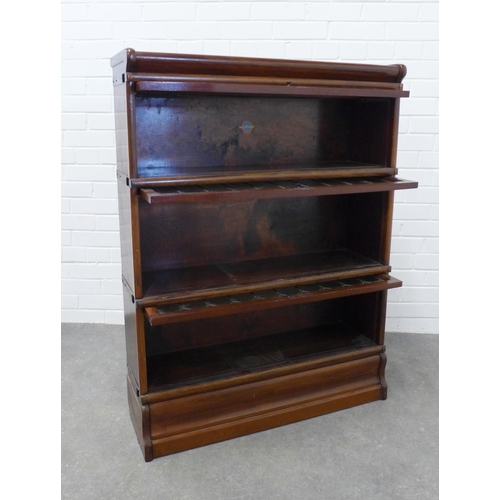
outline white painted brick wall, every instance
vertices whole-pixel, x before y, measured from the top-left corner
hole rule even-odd
[[[438,333],[438,205],[439,201],[438,178],[438,1],[432,1],[210,1],[142,1],[62,0],[61,92],[62,160],[62,321],[67,322],[90,322],[123,323],[115,170],[114,129],[110,57],[125,47],[154,51],[391,64],[404,63],[409,68],[404,84],[412,96],[402,101],[398,164],[401,177],[420,181],[419,190],[396,192],[393,232],[393,275],[403,280],[405,287],[389,292],[387,329],[393,331]]]

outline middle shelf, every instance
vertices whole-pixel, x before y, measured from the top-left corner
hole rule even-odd
[[[370,275],[357,278],[346,278],[337,280],[321,281],[317,283],[292,286],[283,286],[272,289],[215,297],[192,301],[177,302],[162,306],[145,307],[145,315],[151,326],[217,317],[226,315],[250,312],[257,309],[262,310],[308,303],[361,294],[383,291],[401,286],[401,281],[386,275]]]

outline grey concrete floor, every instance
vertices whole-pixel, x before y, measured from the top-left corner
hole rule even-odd
[[[62,498],[71,500],[116,499],[222,500],[227,499],[258,500],[373,500],[438,499],[438,335],[387,333],[387,363],[388,399],[232,440],[160,458],[148,463],[144,462],[129,418],[125,384],[126,365],[123,327],[93,324],[62,324]]]

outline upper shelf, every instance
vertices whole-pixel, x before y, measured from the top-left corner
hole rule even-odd
[[[253,166],[239,165],[214,167],[210,166],[206,167],[200,166],[190,167],[162,165],[145,167],[141,170],[139,178],[131,179],[131,186],[139,188],[169,186],[182,186],[202,184],[204,185],[249,182],[265,182],[324,179],[328,179],[395,176],[397,169],[381,165],[350,161],[331,161],[323,164],[295,165],[291,164],[282,166],[258,165]]]
[[[399,85],[381,84],[368,85],[364,82],[351,82],[324,80],[251,78],[243,81],[236,77],[228,77],[222,78],[217,76],[192,78],[176,75],[169,77],[160,77],[153,75],[143,75],[131,72],[126,78],[136,84],[136,92],[205,93],[258,95],[267,96],[324,97],[387,97],[391,98],[408,97],[410,92],[401,89]]]
[[[392,178],[384,178],[371,177],[367,178],[319,179],[308,179],[297,181],[251,182],[245,182],[217,184],[194,185],[171,187],[140,188],[139,195],[150,204],[167,203],[213,202],[240,201],[246,199],[256,199],[313,196],[390,191],[417,187],[418,182]]]

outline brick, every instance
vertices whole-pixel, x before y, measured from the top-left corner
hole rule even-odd
[[[100,148],[100,152],[101,164],[106,165],[111,165],[115,166],[116,164],[116,150],[113,148]],[[115,178],[115,169],[112,170],[113,174],[113,178]],[[108,180],[108,178],[104,179],[98,179],[101,180]]]
[[[399,134],[403,135],[408,132],[410,123],[410,117],[406,116],[402,116],[399,120]]]
[[[431,212],[429,218],[430,220],[434,220],[438,221],[439,219],[439,208],[438,206],[435,206],[431,207]]]
[[[103,280],[101,283],[102,288],[101,289],[102,293],[106,294],[123,296],[123,289],[121,280]]]
[[[426,305],[425,316],[428,318],[439,318],[439,304],[428,304]]]
[[[65,179],[69,181],[83,181],[87,180],[96,181],[112,181],[116,182],[116,169],[110,166],[101,165],[97,166],[86,166],[81,165],[77,166],[65,166]]]
[[[440,177],[438,169],[433,172],[433,177],[432,186],[438,187],[439,185],[439,179]]]
[[[112,39],[123,40],[132,40],[128,45],[133,47],[137,51],[141,50],[139,44],[135,40],[148,40],[148,46],[151,40],[157,39],[164,40],[166,32],[165,29],[167,24],[163,22],[132,22],[124,21],[113,23],[112,34]],[[175,23],[179,25],[184,23]]]
[[[120,310],[123,309],[123,299],[121,295],[110,295],[100,294],[98,295],[85,295],[80,297],[80,307],[84,309],[94,309],[101,310],[116,309]]]
[[[285,58],[285,41],[259,41],[258,44],[258,57],[267,58],[276,58],[281,59]]]
[[[109,62],[110,58],[112,57],[123,49],[130,46],[126,41],[122,40],[115,40],[112,39],[108,40],[100,40],[98,44],[98,48],[99,52],[98,55],[100,59],[104,59]],[[136,45],[134,42],[133,47],[135,50],[139,50],[140,42]]]
[[[255,42],[251,41],[232,41],[231,44],[231,50],[230,54],[233,56],[242,57],[255,57],[258,50],[258,46]]]
[[[87,126],[86,121],[86,114],[74,114],[64,113],[61,118],[61,128],[64,130],[85,130]]]
[[[424,243],[423,252],[428,254],[431,253],[439,253],[439,239],[437,238],[425,238]]]
[[[282,21],[273,23],[272,36],[273,39],[283,39],[287,40],[296,39],[300,40],[317,39],[324,39],[327,37],[328,27],[328,22],[291,22]]]
[[[439,43],[437,42],[424,42],[423,47],[423,55],[422,57],[427,60],[438,60],[439,58]]]
[[[119,224],[118,215],[108,216],[101,216],[96,217],[96,230],[113,231],[119,231]]]
[[[61,228],[67,230],[95,230],[95,215],[76,215],[67,213],[62,215],[61,220]]]
[[[91,96],[94,95],[112,96],[113,92],[113,88],[111,80],[109,76],[107,78],[95,77],[87,79],[87,94]]]
[[[427,40],[434,41],[439,39],[439,34],[438,23],[428,22],[424,22],[410,23],[407,22],[403,23],[388,23],[387,28],[387,40],[409,40],[422,41]]]
[[[385,40],[386,36],[385,32],[386,28],[384,23],[354,22],[346,22],[342,23],[338,22],[331,22],[329,29],[329,38],[343,40]]]
[[[157,3],[145,3],[143,9],[143,21],[191,21],[196,19],[196,11],[197,5],[193,2],[161,2]],[[198,9],[202,6],[199,4]],[[147,25],[148,23],[143,23]]]
[[[269,2],[265,3],[253,3],[251,6],[251,18],[258,20],[274,20],[278,21],[291,20],[301,20],[305,18],[306,12],[306,5],[302,3],[276,2]]]
[[[93,192],[92,183],[88,182],[71,182],[63,181],[61,184],[61,196],[70,198],[83,197],[91,197]]]
[[[356,21],[362,19],[362,4],[342,2],[337,4],[335,3],[331,4],[319,3],[308,3],[306,6],[306,19],[311,20],[347,21]]]
[[[82,4],[67,4],[61,3],[61,21],[65,22],[66,21],[80,21],[88,19],[88,5]]]
[[[413,133],[432,133],[439,134],[439,120],[437,116],[425,117],[421,116],[411,118],[411,124],[410,131]]]
[[[77,265],[74,263],[62,263],[61,266],[61,278],[76,278],[77,276]]]
[[[425,317],[425,304],[405,303],[389,303],[387,307],[387,314],[392,317],[416,318]]]
[[[398,151],[397,156],[397,163],[399,169],[407,169],[419,166],[418,165],[418,153],[410,151]]]
[[[436,152],[432,152],[424,151],[420,153],[419,154],[419,164],[421,167],[428,168],[437,168],[439,164],[439,154]]]
[[[61,246],[71,246],[72,244],[72,235],[71,231],[63,231],[65,230],[61,231]],[[69,202],[69,200],[62,200],[65,201]]]
[[[242,22],[234,22],[228,21],[226,22],[220,23],[219,29],[220,39],[227,39],[231,40],[240,39],[254,40],[263,39],[273,39],[273,23],[264,21]]]
[[[93,193],[95,197],[100,199],[104,198],[117,199],[117,187],[116,182],[111,182],[109,183],[93,183]]]
[[[403,99],[401,102],[400,111],[403,116],[407,115],[411,116],[420,115],[435,115],[437,111],[438,105],[438,100],[434,98],[422,98],[417,97],[410,99]]]
[[[341,42],[340,57],[341,59],[346,61],[353,60],[361,60],[366,59],[368,51],[368,43],[364,42]]]
[[[425,284],[428,285],[435,286],[439,286],[439,272],[437,271],[426,271],[425,274]]]
[[[394,59],[395,52],[396,48],[396,44],[393,42],[372,42],[368,43],[368,49],[367,58],[370,60],[386,60],[388,61]]]
[[[77,310],[61,310],[61,322],[66,323],[103,323],[105,318],[104,311],[86,310],[79,309]]]
[[[111,96],[86,96],[62,96],[61,106],[63,112],[113,112],[113,107]]]
[[[61,149],[61,163],[64,164],[74,164],[76,160],[75,159],[75,148],[70,148],[64,147],[62,148]]]
[[[62,262],[68,263],[73,262],[84,262],[86,259],[86,251],[82,248],[62,247],[61,258]]]
[[[79,296],[77,295],[62,295],[61,298],[61,309],[77,309],[79,304]]]
[[[435,237],[439,236],[439,226],[437,222],[433,221],[405,221],[402,225],[401,236],[431,236]]]
[[[200,54],[203,50],[203,41],[197,40],[193,41],[189,40],[190,41],[179,41],[177,44],[177,49],[179,53],[190,54]]]
[[[226,56],[231,54],[231,41],[225,41],[211,40],[203,42],[203,54],[212,55],[226,55]]]
[[[340,42],[332,41],[322,41],[320,42],[313,42],[313,58],[326,61],[330,61],[338,59],[340,55]]]
[[[98,264],[89,263],[87,264],[78,264],[78,278],[91,279],[121,279],[121,266],[113,263],[105,264],[96,263]]]
[[[403,203],[412,203],[410,202],[437,204],[439,201],[439,189],[435,187],[420,187],[416,189],[407,190],[399,192],[399,200]]]
[[[101,199],[71,199],[71,212],[75,214],[113,214],[118,213],[118,209],[117,200]]]
[[[124,323],[123,308],[119,311],[105,311],[105,324],[123,325]]]
[[[395,59],[403,61],[414,60],[421,60],[424,46],[423,42],[419,41],[400,41],[396,43],[392,42],[395,46]]]
[[[85,147],[96,146],[94,147],[110,146],[114,146],[115,134],[111,131],[85,131],[64,131],[64,140],[65,146],[81,146]]]
[[[100,160],[100,153],[99,149],[95,148],[79,148],[75,150],[76,162],[80,164],[99,164]]]
[[[439,65],[438,61],[409,61],[407,64],[407,78],[412,79],[437,79],[439,76]]]
[[[87,80],[84,78],[76,78],[72,77],[61,78],[61,95],[86,95],[86,84]]]
[[[312,42],[294,41],[289,42],[285,42],[285,58],[289,59],[306,60],[310,60],[312,57]]]
[[[121,263],[121,250],[118,248],[111,248],[110,251],[110,262],[117,263]]]
[[[99,50],[100,42],[95,41],[91,40],[78,40],[72,42],[73,48],[73,57],[76,61],[74,62],[78,63],[82,60],[96,60],[100,58]],[[90,22],[88,26],[91,26]]]
[[[401,289],[401,302],[418,303],[437,303],[439,300],[439,290],[434,287],[410,287],[406,286]]]
[[[439,5],[436,1],[436,3],[431,3],[423,4],[419,6],[419,21],[432,21],[439,22]]]
[[[102,3],[91,4],[89,7],[89,19],[92,21],[108,21],[112,22],[121,21],[132,21],[141,20],[142,8],[141,4],[136,4],[129,2],[123,2],[121,3]]]
[[[197,5],[196,14],[196,19],[203,21],[218,21],[241,20],[246,20],[250,19],[250,3],[222,2],[224,3],[201,3]],[[270,3],[268,7],[272,8],[274,6]],[[192,18],[184,18],[181,20],[187,20]]]
[[[174,40],[155,40],[151,42],[151,51],[157,52],[172,53],[176,53],[177,51],[177,42]]]
[[[414,256],[410,254],[399,254],[395,253],[391,255],[391,265],[394,270],[401,269],[412,269],[414,265]]]
[[[426,278],[425,273],[420,271],[412,270],[399,270],[397,273],[397,278],[403,281],[404,286],[422,286],[426,284],[425,280]]]
[[[399,150],[411,150],[415,151],[428,150],[433,150],[434,146],[434,136],[430,134],[407,134],[399,138],[399,144],[398,146]]]
[[[405,3],[399,3],[391,2],[387,4],[377,3],[372,4],[368,3],[363,5],[363,12],[362,19],[369,21],[382,21],[390,23],[392,21],[417,21],[419,18],[419,5],[413,5]]]
[[[164,22],[165,36],[166,40],[192,40],[193,38],[202,41],[214,39],[222,39],[219,28],[221,23],[213,22]]]
[[[433,170],[429,169],[424,169],[419,168],[415,169],[407,169],[404,173],[405,177],[413,180],[418,182],[420,186],[432,186],[434,174]]]
[[[103,60],[87,59],[75,59],[71,60],[66,60],[62,62],[61,69],[61,75],[63,78],[72,77],[103,77],[111,75],[111,69],[109,65],[109,61]]]
[[[420,254],[415,257],[415,269],[431,270],[435,270],[439,269],[439,256],[435,254]]]
[[[410,253],[414,254],[423,251],[424,246],[426,239],[424,238],[393,237],[391,241],[391,253]]]
[[[112,23],[106,22],[63,22],[61,26],[61,36],[62,40],[99,40],[112,38],[113,28]]]
[[[85,262],[90,263],[107,263],[111,262],[110,257],[110,248],[86,248],[86,257]]]
[[[402,318],[398,319],[398,331],[405,333],[439,333],[439,321],[436,319],[427,318],[423,317],[424,318]]]
[[[94,130],[112,130],[114,136],[115,125],[114,114],[94,113],[89,113],[87,120],[89,129]]]
[[[439,81],[430,79],[431,80],[412,80],[411,85],[410,91],[412,97],[439,97]]]
[[[399,204],[394,210],[394,220],[429,220],[431,210],[431,206],[426,204],[414,204],[406,203],[404,204]]]

